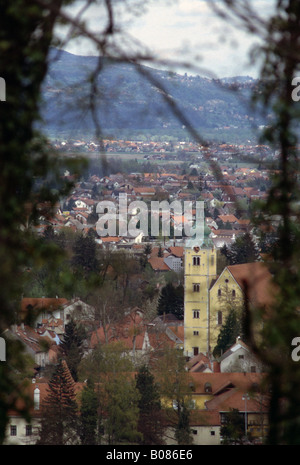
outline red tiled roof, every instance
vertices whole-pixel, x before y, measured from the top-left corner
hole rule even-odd
[[[233,215],[219,215],[218,218],[220,218],[223,223],[228,222],[233,223],[238,222],[238,219]]]
[[[151,257],[148,261],[148,262],[155,271],[170,271],[170,269],[164,261],[164,258],[162,257]]]
[[[274,290],[272,287],[272,276],[265,264],[261,262],[253,262],[255,263],[250,263],[228,266],[227,268],[243,291],[247,292],[247,296],[254,305],[263,306],[268,306],[273,302]]]
[[[236,388],[246,392],[247,390],[251,391],[250,390],[254,383],[260,385],[264,378],[264,374],[260,373],[219,372],[209,373],[203,372],[199,373],[195,372],[190,372],[189,375],[193,381],[196,394],[205,394],[206,392],[205,387],[208,382],[211,387],[211,394],[214,395],[221,394],[222,391],[227,391],[231,385]]]
[[[169,248],[170,252],[177,257],[181,257],[180,258],[184,256],[184,247],[178,246],[172,246],[170,247]]]
[[[109,326],[107,328],[108,338],[108,342],[121,341],[128,349],[133,350],[133,344],[136,350],[142,350],[144,344],[146,332],[149,339],[149,343],[153,349],[160,348],[165,345],[170,346],[174,346],[174,342],[168,337],[164,331],[160,331],[153,328],[149,327],[146,321],[144,321],[143,316],[138,312],[133,311],[131,314],[126,316],[123,321],[118,324]],[[91,338],[91,348],[93,348],[100,343],[105,343],[105,333],[103,327],[99,327],[98,330],[93,332]]]

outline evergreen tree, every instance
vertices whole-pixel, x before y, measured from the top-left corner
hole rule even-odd
[[[48,445],[71,445],[78,444],[78,425],[77,406],[75,392],[75,384],[70,372],[65,361],[60,359],[49,382],[48,389],[48,394],[42,407],[42,417],[41,422],[40,437],[37,444]]]
[[[145,445],[159,445],[163,444],[163,421],[160,398],[157,386],[154,381],[154,377],[150,372],[148,366],[141,366],[136,377],[136,385],[140,395],[139,404],[138,402],[139,412],[138,430],[142,435],[142,439],[140,442]]]
[[[244,421],[243,417],[237,409],[232,409],[230,412],[226,413],[224,423],[221,428],[221,435],[223,439],[222,443],[226,445],[231,444],[231,445],[236,444],[242,444],[245,433],[245,428]]]
[[[175,436],[178,445],[188,445],[192,444],[193,440],[189,421],[190,413],[188,409],[187,409],[185,405],[183,405],[182,407],[181,405],[178,415],[178,423],[177,427],[175,431]]]
[[[241,323],[239,319],[235,310],[231,309],[226,319],[225,323],[222,327],[218,336],[217,340],[217,344],[213,352],[213,356],[220,356],[234,344],[238,336],[241,335]]]
[[[160,243],[157,256],[161,258],[164,256],[163,250],[161,245]]]
[[[151,254],[152,250],[152,245],[148,243],[147,243],[144,248],[143,251],[144,255],[147,256]]]
[[[92,272],[99,272],[99,264],[96,255],[96,243],[93,237],[89,235],[86,236],[80,235],[75,241],[73,248],[72,267],[73,265],[74,270],[85,275],[87,275]]]
[[[259,250],[255,242],[249,233],[247,233],[242,236],[237,237],[234,243],[227,250],[227,257],[229,261],[230,265],[249,263],[255,262],[260,260]]]
[[[83,355],[83,350],[82,346],[84,338],[84,330],[80,327],[77,326],[75,322],[72,319],[65,327],[65,332],[60,346],[60,350],[62,355],[66,361],[69,368],[74,381],[78,381],[77,370]]]
[[[48,225],[45,229],[43,235],[44,239],[51,242],[54,241],[55,233],[54,234],[54,229],[52,225]]]
[[[179,319],[183,319],[184,311],[184,289],[182,285],[176,287],[172,283],[168,283],[163,287],[159,298],[157,311],[159,315],[167,314],[170,313],[174,315]]]
[[[95,445],[98,443],[97,438],[98,412],[97,414],[98,407],[98,403],[97,396],[95,390],[94,383],[88,379],[87,384],[84,388],[81,395],[80,420],[80,437],[82,445]]]

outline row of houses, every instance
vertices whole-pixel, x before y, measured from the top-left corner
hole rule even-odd
[[[265,192],[259,189],[259,182],[267,182],[270,173],[249,168],[233,168],[228,165],[220,166],[223,177],[222,182],[216,180],[213,173],[207,171],[203,172],[201,162],[197,165],[196,173],[182,174],[178,166],[172,169],[162,168],[157,172],[151,173],[119,173],[101,177],[92,174],[87,181],[76,183],[74,189],[69,197],[63,200],[57,207],[56,213],[51,221],[44,221],[41,216],[41,224],[38,229],[41,234],[47,224],[52,224],[56,232],[63,227],[67,227],[87,233],[90,228],[95,229],[95,219],[90,218],[98,202],[103,200],[117,202],[120,195],[126,195],[128,202],[143,200],[147,202],[166,199],[170,202],[177,200],[182,201],[200,199],[204,200],[207,210],[207,222],[213,231],[216,247],[220,244],[225,234],[217,233],[219,229],[226,229],[226,235],[227,241],[231,241],[242,231],[248,230],[250,226],[247,211],[243,212],[243,219],[239,216],[232,221],[228,218],[236,215],[236,201],[243,201],[244,206],[259,198],[264,198]],[[137,241],[125,237],[119,237],[119,245],[130,245]],[[99,238],[101,245],[115,247],[116,241],[109,239]],[[257,187],[251,187],[244,180],[257,182]],[[64,177],[71,178],[70,173],[66,172]],[[217,219],[215,215],[216,208],[219,214]],[[140,242],[148,238],[140,237]],[[194,190],[189,189],[192,183]],[[222,227],[225,223],[226,228]]]
[[[222,441],[221,427],[226,423],[228,413],[236,410],[245,421],[245,434],[252,442],[260,444],[266,436],[268,431],[268,409],[269,393],[261,391],[260,387],[265,378],[265,372],[242,371],[249,355],[253,364],[253,356],[247,346],[241,341],[237,341],[223,357],[221,363],[212,363],[203,355],[191,360],[187,366],[189,385],[187,396],[189,401],[190,419],[190,424],[193,440],[193,445],[220,445]],[[25,390],[32,400],[31,415],[31,421],[26,421],[21,415],[15,411],[10,412],[5,444],[31,445],[37,442],[43,404],[48,393],[48,387],[47,380],[42,378],[33,378],[32,382]],[[164,440],[166,445],[176,445],[173,428],[166,421],[166,427]],[[234,371],[222,371],[222,362],[231,358],[235,366],[243,360],[244,365]],[[75,384],[75,391],[79,399],[80,394],[85,385],[84,381]],[[175,398],[170,406],[173,410],[177,409]]]

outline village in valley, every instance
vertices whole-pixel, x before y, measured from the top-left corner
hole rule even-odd
[[[185,359],[184,373],[186,378],[181,395],[189,401],[189,417],[190,439],[192,444],[222,444],[222,431],[227,413],[239,412],[246,424],[242,440],[260,444],[267,433],[267,396],[258,389],[265,372],[264,366],[253,354],[240,333],[236,333],[231,345],[224,349],[216,350],[219,335],[231,308],[242,308],[245,279],[251,287],[251,304],[267,306],[270,302],[268,291],[270,276],[263,263],[267,255],[266,245],[251,223],[251,208],[257,199],[263,199],[272,173],[261,168],[263,161],[271,154],[266,146],[237,147],[223,144],[214,147],[210,153],[207,148],[185,143],[178,145],[179,154],[171,164],[164,144],[155,143],[146,157],[155,168],[153,172],[118,172],[102,176],[92,172],[84,179],[76,180],[69,196],[56,205],[52,218],[43,216],[42,210],[38,225],[27,225],[44,240],[65,237],[74,243],[81,238],[90,238],[101,266],[95,271],[102,279],[102,287],[90,297],[89,292],[78,287],[72,295],[44,295],[36,283],[42,277],[32,270],[26,270],[34,275],[31,285],[20,303],[22,319],[6,331],[10,336],[21,341],[33,362],[29,391],[33,401],[33,423],[29,425],[18,413],[12,412],[8,426],[7,443],[35,444],[38,438],[41,407],[45,398],[51,369],[56,364],[68,325],[74,322],[85,327],[85,337],[82,343],[80,360],[88,359],[96,348],[120,343],[132,362],[134,371],[145,364],[152,368],[170,350],[176,349]],[[177,218],[171,214],[169,237],[154,237],[141,233],[134,237],[117,235],[100,237],[97,233],[96,205],[101,201],[117,202],[120,195],[125,194],[130,202],[140,199],[150,205],[153,200],[203,201],[205,214],[205,239],[200,247],[187,247],[186,237],[171,237]],[[253,242],[253,251],[241,263],[232,261],[227,253],[241,237]],[[165,419],[164,444],[176,444],[174,417],[170,423]],[[174,399],[163,396],[163,409],[171,409],[177,415],[178,409],[174,392]],[[219,162],[223,180],[217,180],[209,165],[210,157]],[[130,152],[144,152],[138,143],[120,143],[123,153],[125,144]],[[77,377],[74,381],[77,392],[83,389],[85,381]],[[242,153],[248,161],[250,154],[254,163],[238,162],[237,155]],[[167,303],[162,297],[167,291],[175,293],[176,299],[167,295]],[[114,294],[126,293],[128,297],[118,300]],[[35,317],[30,324],[27,316],[33,312]],[[72,179],[72,173],[66,171],[63,176]],[[129,265],[127,269],[119,270],[122,263]],[[114,154],[115,159],[122,157],[117,150]]]
[[[300,0],[186,0],[166,1],[20,0],[4,3],[1,9],[0,70],[0,197],[0,309],[0,443],[30,453],[40,446],[68,447],[67,452],[84,452],[92,446],[99,461],[126,460],[137,462],[199,460],[203,445],[231,460],[235,451],[258,452],[263,445],[300,445],[300,162]]]
[[[246,282],[250,306],[266,308],[271,302],[271,276],[263,264],[268,258],[268,247],[277,227],[276,217],[272,218],[270,234],[259,230],[251,223],[255,202],[265,198],[273,170],[265,168],[267,160],[277,158],[268,146],[219,144],[203,147],[191,142],[166,142],[112,141],[104,142],[104,153],[100,153],[95,143],[86,141],[56,142],[55,147],[67,157],[75,156],[79,150],[93,160],[92,167],[81,179],[74,178],[72,172],[66,171],[62,176],[74,182],[70,194],[56,205],[52,216],[43,215],[42,207],[39,224],[25,225],[43,240],[54,241],[72,256],[68,272],[75,274],[81,266],[79,285],[64,295],[59,282],[65,274],[57,274],[56,287],[47,288],[46,278],[40,271],[28,269],[29,284],[20,304],[22,318],[6,330],[9,337],[20,340],[33,362],[31,366],[29,392],[33,401],[32,420],[30,424],[16,412],[11,412],[7,432],[6,444],[33,444],[37,442],[43,402],[45,398],[51,370],[58,360],[62,343],[66,338],[66,328],[73,324],[85,327],[80,353],[81,369],[73,379],[78,396],[86,384],[82,367],[98,347],[116,347],[127,354],[135,373],[144,365],[150,368],[163,386],[160,369],[165,355],[174,350],[184,358],[183,377],[180,395],[188,407],[190,443],[196,445],[220,445],[226,440],[224,426],[230,415],[238,412],[242,421],[241,443],[261,444],[268,431],[268,394],[259,388],[267,370],[244,339],[241,324],[232,336],[231,343],[224,350],[219,336],[222,328],[226,328],[231,310],[242,311]],[[104,201],[116,203],[124,193],[129,202],[143,200],[148,206],[154,201],[204,201],[205,235],[203,244],[187,247],[186,237],[177,237],[173,234],[178,218],[171,214],[169,236],[153,237],[142,232],[135,237],[116,234],[104,236],[97,234],[97,203]],[[166,391],[162,393],[162,409],[173,414],[164,418],[164,444],[177,445],[174,422],[179,410],[177,395]],[[104,155],[114,165],[114,172],[102,173],[97,167]],[[118,160],[123,160],[135,162],[135,171],[117,171]],[[91,291],[84,286],[91,275],[100,277],[99,289]],[[77,248],[87,237],[91,248],[84,251],[83,258]],[[211,163],[217,160],[221,173],[220,179],[216,178]],[[98,265],[90,268],[83,259],[89,260],[90,252]],[[232,253],[238,247],[240,260]],[[170,367],[170,385],[175,376]],[[65,367],[72,373],[66,356]],[[102,443],[108,440],[103,432]]]

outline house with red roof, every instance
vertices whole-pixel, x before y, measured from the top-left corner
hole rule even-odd
[[[184,342],[175,334],[164,325],[152,323],[146,320],[141,310],[137,308],[128,313],[120,322],[107,325],[104,329],[102,326],[92,333],[90,341],[90,348],[93,349],[99,344],[106,344],[118,341],[123,343],[129,354],[134,362],[149,362],[154,354],[162,353],[168,347],[176,347]]]

